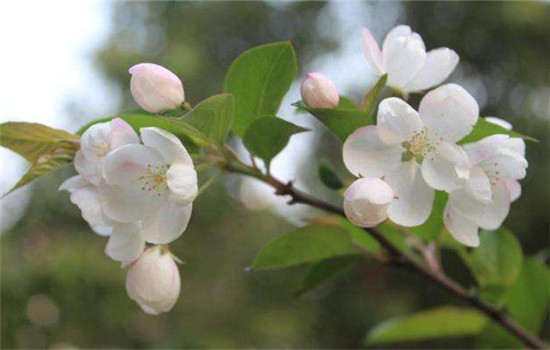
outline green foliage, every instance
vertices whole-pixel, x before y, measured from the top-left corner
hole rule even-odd
[[[418,236],[424,240],[429,242],[438,238],[444,228],[444,224],[443,217],[445,207],[448,197],[448,193],[441,191],[436,191],[432,211],[429,217],[425,223],[419,226],[409,228],[409,231]]]
[[[215,95],[208,98],[201,102],[181,119],[193,126],[199,131],[206,135],[209,139],[218,144],[223,144],[232,126],[234,115],[234,100],[231,94],[224,93],[224,94]]]
[[[379,97],[386,84],[387,80],[387,74],[384,74],[377,82],[368,92],[364,97],[362,109],[369,115],[373,116],[375,113],[375,108],[379,99]]]
[[[32,163],[38,160],[42,155],[53,153],[61,149],[78,149],[78,144],[79,136],[57,129],[52,128],[38,123],[16,122],[7,122],[0,124],[0,145],[13,151]]]
[[[521,134],[512,130],[508,130],[501,126],[491,123],[487,121],[483,118],[479,118],[471,133],[460,141],[459,144],[465,144],[478,141],[488,136],[496,134],[504,134],[508,135],[512,137],[516,137],[521,138],[527,141],[538,142],[535,138]]]
[[[333,169],[325,162],[321,162],[318,169],[318,173],[319,177],[324,185],[333,190],[338,190],[344,187],[344,184]]]
[[[289,267],[302,264],[315,263],[326,259],[335,257],[360,254],[362,249],[355,245],[345,229],[334,225],[312,224],[287,234],[272,242],[257,255],[252,264],[252,268],[256,270],[260,270]]]
[[[467,251],[463,249],[459,251],[462,258],[470,269],[476,280],[482,289],[487,291],[487,297],[491,299],[498,299],[498,294],[507,287],[514,283],[521,270],[523,259],[523,255],[520,244],[512,233],[505,229],[501,229],[497,231],[482,231],[480,234],[480,247]]]
[[[297,296],[308,292],[331,279],[355,262],[356,262],[360,259],[360,255],[351,255],[347,256],[342,256],[323,260],[315,264],[309,269],[296,294]]]
[[[504,305],[509,314],[522,326],[537,335],[540,332],[548,313],[550,297],[550,273],[547,267],[542,263],[533,257],[525,259],[520,274],[513,284],[511,285],[504,298]],[[495,323],[491,323],[484,330],[479,339],[479,347],[484,348],[500,349],[503,348],[519,348],[523,347],[522,342]]]
[[[325,109],[310,107],[306,105],[301,101],[292,104],[297,108],[308,112],[319,120],[343,142],[345,141],[350,134],[362,126],[373,124],[373,118],[367,113],[361,110],[349,99],[343,96],[340,96],[340,101],[338,106],[333,109]]]
[[[75,154],[79,147],[78,141],[80,136],[71,134],[61,130],[51,128],[41,124],[20,122],[7,122],[0,125],[0,145],[12,150],[30,162],[31,166],[23,177],[4,196],[36,179],[68,164],[72,162]]]
[[[396,342],[424,340],[429,339],[452,337],[459,337],[475,335],[481,332],[488,321],[485,316],[474,309],[466,308],[460,308],[449,306],[444,306],[402,317],[393,318],[385,321],[379,324],[369,331],[365,339],[366,345],[378,345]]]
[[[235,99],[235,120],[233,124],[233,131],[242,138],[251,124],[257,119],[268,116],[272,116],[276,114],[284,97],[297,73],[297,61],[295,52],[290,42],[281,42],[255,47],[241,54],[232,64],[225,79],[225,91],[233,94]]]
[[[308,131],[310,130],[276,117],[268,117],[256,120],[252,123],[246,132],[243,139],[244,144],[251,153],[263,160],[268,168],[271,161],[278,153],[282,151],[289,141],[291,136],[297,133]]]

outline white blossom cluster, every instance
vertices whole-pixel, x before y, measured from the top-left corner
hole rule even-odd
[[[129,266],[126,284],[128,295],[138,303],[146,313],[156,314],[170,310],[178,299],[180,288],[180,278],[177,266],[166,248],[158,245],[168,244],[182,235],[186,228],[192,214],[192,203],[198,194],[197,177],[192,160],[186,149],[178,138],[165,130],[154,127],[141,128],[139,136],[126,121],[116,118],[108,122],[93,125],[84,132],[74,163],[78,174],[65,181],[59,189],[69,191],[71,201],[80,208],[83,217],[95,232],[109,238],[106,248],[106,254],[113,259],[121,262],[123,268]],[[139,105],[149,112],[161,112],[175,108],[184,102],[183,85],[175,75],[164,68],[153,64],[139,64],[130,69],[132,94]],[[147,248],[146,243],[157,245]]]
[[[347,217],[358,226],[367,227],[376,226],[387,218],[399,225],[409,227],[422,225],[431,214],[435,190],[448,192],[449,197],[444,213],[444,225],[456,240],[466,245],[475,247],[479,245],[478,229],[494,230],[500,227],[508,214],[511,205],[521,194],[519,180],[525,177],[528,163],[525,157],[525,144],[523,140],[503,134],[489,136],[471,144],[457,145],[459,141],[471,133],[479,115],[479,106],[473,97],[458,84],[445,84],[427,92],[416,110],[401,98],[393,97],[385,99],[379,104],[376,124],[360,128],[349,136],[343,145],[343,160],[349,171],[359,178],[347,190],[344,197],[344,206]],[[429,90],[446,80],[458,63],[459,57],[452,49],[440,48],[427,52],[422,38],[407,26],[401,25],[388,32],[381,49],[368,30],[363,30],[363,52],[372,71],[379,76],[387,73],[387,85],[407,98],[409,93]],[[335,108],[338,104],[338,94],[333,83],[320,73],[310,74],[302,86],[302,97],[306,104],[320,108]],[[510,129],[511,125],[497,118],[487,117],[488,121]]]

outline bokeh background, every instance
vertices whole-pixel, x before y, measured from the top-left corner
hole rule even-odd
[[[314,128],[315,132],[296,136],[287,150],[276,159],[272,171],[284,179],[297,179],[299,186],[337,203],[340,197],[322,186],[316,175],[319,161],[330,161],[344,178],[339,143],[310,116],[296,114],[290,104],[299,99],[299,81],[310,71],[321,71],[333,79],[342,93],[358,99],[375,81],[360,51],[360,28],[367,25],[379,42],[395,24],[408,24],[423,37],[429,49],[445,45],[460,53],[461,63],[449,80],[463,84],[477,99],[484,115],[500,116],[514,124],[517,130],[541,140],[528,146],[529,173],[523,184],[523,197],[514,204],[506,224],[516,234],[527,254],[548,254],[549,212],[549,56],[550,10],[548,2],[132,2],[1,1],[0,6],[0,121],[16,120],[33,121],[73,131],[90,120],[135,107],[129,94],[128,66],[144,61],[162,64],[178,74],[184,82],[187,98],[192,104],[221,91],[226,70],[236,56],[253,45],[291,39],[299,57],[300,75],[284,102],[280,116]],[[181,269],[183,285],[182,297],[172,312],[156,317],[146,315],[125,295],[124,282],[125,271],[104,255],[105,238],[93,235],[66,194],[56,191],[60,183],[74,172],[69,167],[1,199],[1,341],[4,348],[359,348],[366,330],[382,320],[431,306],[459,302],[418,276],[369,261],[358,263],[331,282],[303,296],[294,296],[301,269],[260,274],[248,272],[247,267],[260,248],[315,214],[302,207],[288,207],[259,185],[224,176],[198,199],[188,231],[172,247],[185,262]],[[0,192],[5,193],[28,167],[18,156],[2,148]],[[392,345],[404,348],[475,347],[472,338]],[[471,277],[455,256],[445,255],[447,271],[463,282],[471,282]]]

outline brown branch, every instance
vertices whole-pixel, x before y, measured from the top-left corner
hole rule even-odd
[[[398,265],[410,267],[485,314],[506,329],[531,348],[536,349],[548,349],[547,345],[535,335],[524,329],[512,318],[503,311],[469,293],[465,288],[439,271],[435,271],[430,269],[401,251],[396,247],[379,231],[375,228],[364,228],[364,230],[377,240],[381,246],[385,248],[392,257],[392,260],[400,263]],[[345,217],[344,211],[340,208],[296,189],[291,182],[285,183],[270,175],[264,175],[256,169],[247,166],[241,163],[236,165],[229,161],[226,165],[227,170],[255,177],[271,185],[276,191],[276,195],[287,195],[291,197],[291,203],[298,203],[305,204],[335,214]]]

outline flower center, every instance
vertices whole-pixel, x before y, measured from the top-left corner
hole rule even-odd
[[[109,145],[105,142],[100,142],[92,145],[91,148],[94,149],[98,158],[102,158],[106,156],[109,152]]]
[[[441,139],[433,138],[433,135],[429,135],[427,127],[420,131],[416,131],[407,141],[403,142],[403,146],[406,151],[404,155],[403,160],[417,159],[420,162],[423,158],[430,157],[434,152],[440,143]]]
[[[497,183],[501,180],[500,178],[499,163],[495,162],[487,166],[484,167],[484,170],[487,176],[492,187],[496,186]]]
[[[140,175],[139,179],[142,184],[142,190],[151,192],[159,197],[166,193],[167,187],[167,182],[166,173],[170,166],[169,164],[158,165],[154,166],[148,163],[147,169],[144,173]]]

